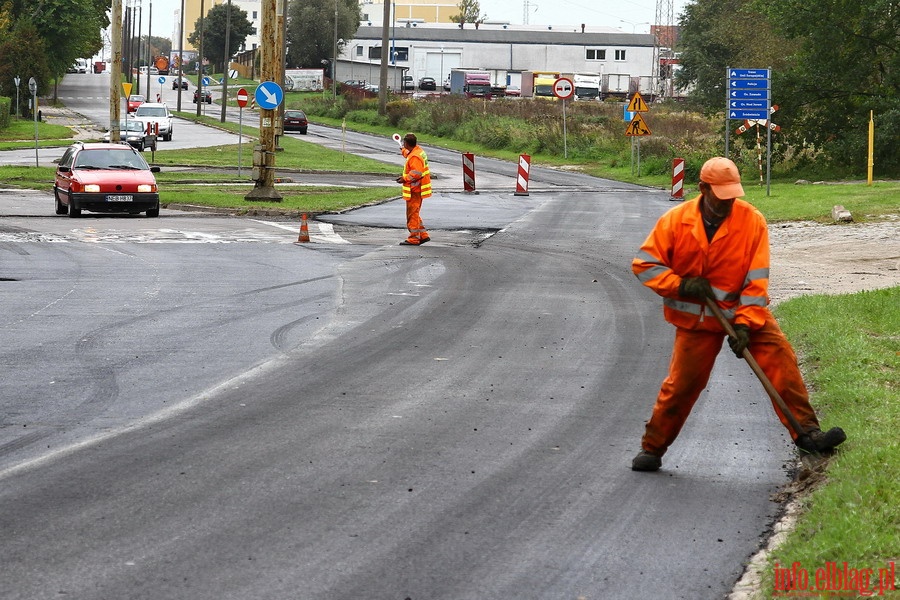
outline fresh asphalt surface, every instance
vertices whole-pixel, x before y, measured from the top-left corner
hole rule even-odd
[[[422,213],[435,241],[418,249],[395,245],[404,235],[402,201],[320,218],[311,224],[312,244],[295,244],[297,223],[163,210],[160,218],[91,216],[79,220],[54,216],[49,194],[0,192],[0,328],[3,338],[0,400],[0,598],[307,599],[723,598],[779,510],[768,495],[787,480],[783,466],[790,456],[786,435],[749,368],[724,351],[709,387],[658,474],[633,473],[629,467],[666,366],[673,332],[661,317],[660,301],[632,277],[629,260],[657,217],[672,205],[663,192],[536,168],[532,194],[513,197],[502,163],[485,160],[487,191],[463,195],[451,177],[459,156],[428,149],[436,171],[448,173]],[[340,133],[323,129],[318,140],[326,144]]]

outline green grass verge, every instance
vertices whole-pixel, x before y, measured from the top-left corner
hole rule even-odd
[[[225,183],[213,187],[174,183],[170,185],[161,185],[160,200],[165,207],[171,204],[186,204],[235,210],[239,213],[261,208],[298,212],[306,212],[313,214],[339,211],[399,196],[399,189],[383,188],[348,188],[276,186],[277,191],[282,195],[282,202],[255,201],[247,201],[243,198],[253,189],[252,183],[243,184]]]
[[[891,562],[900,562],[900,423],[900,288],[895,288],[838,296],[812,296],[793,299],[782,304],[776,310],[780,323],[800,354],[807,381],[814,390],[813,401],[825,427],[842,426],[849,437],[829,464],[826,483],[803,500],[806,511],[784,544],[771,554],[765,598],[774,597],[772,569],[776,561],[781,568],[797,564],[809,574],[809,581],[814,585],[816,571],[831,562],[841,567],[845,561],[851,569],[875,569],[874,577]],[[880,597],[900,597],[899,590]],[[825,593],[806,597],[828,597]],[[895,580],[896,589],[900,590],[900,582]],[[844,592],[843,597],[858,597]]]
[[[28,148],[35,148],[35,124],[33,120],[11,117],[9,126],[0,130],[0,150],[6,150]],[[40,148],[66,146],[72,143],[73,131],[70,127],[38,121],[37,125],[38,145]]]

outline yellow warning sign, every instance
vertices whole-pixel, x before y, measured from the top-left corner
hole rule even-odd
[[[125,97],[127,98],[131,93],[133,83],[124,82],[122,83],[122,87]]]
[[[627,111],[632,112],[649,112],[649,107],[638,92],[635,92],[630,101],[627,108]]]
[[[642,117],[640,113],[637,113],[627,127],[625,134],[627,136],[647,136],[651,135],[651,131]]]

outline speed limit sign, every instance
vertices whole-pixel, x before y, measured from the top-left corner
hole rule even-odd
[[[574,94],[574,86],[572,80],[563,77],[556,80],[553,85],[553,92],[556,97],[563,100],[570,99]]]

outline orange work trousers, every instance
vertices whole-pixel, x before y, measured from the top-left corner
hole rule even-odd
[[[692,330],[677,328],[668,376],[663,382],[650,419],[647,423],[642,440],[642,449],[661,457],[677,437],[696,401],[706,386],[726,334],[722,332]],[[749,350],[799,423],[806,429],[819,427],[815,413],[809,402],[809,397],[793,350],[773,316],[769,314],[763,327],[751,332]],[[773,400],[773,407],[778,417],[795,440],[796,436],[781,410]]]
[[[406,217],[409,234],[407,241],[412,244],[419,244],[430,239],[428,234],[420,217],[420,211],[423,199],[420,194],[414,192],[409,199],[406,200]]]

